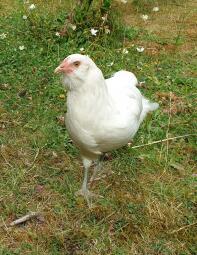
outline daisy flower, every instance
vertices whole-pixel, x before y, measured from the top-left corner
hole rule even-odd
[[[106,65],[109,67],[110,67],[114,65],[114,62],[112,62]]]
[[[122,3],[125,4],[127,3],[127,0],[121,0]]]
[[[110,34],[110,32],[111,32],[109,28],[105,28],[105,34]]]
[[[29,10],[32,10],[36,8],[35,4],[31,4],[29,7]]]
[[[149,16],[148,18],[148,15],[141,15],[141,17],[144,21],[148,20]]]
[[[123,49],[122,53],[124,54],[128,54],[128,50],[127,49]]]
[[[0,38],[3,39],[4,39],[8,36],[7,35],[6,33],[2,33],[1,35],[0,33]]]
[[[71,29],[74,31],[76,30],[76,25],[72,24],[70,24]]]
[[[93,28],[92,27],[90,31],[93,36],[97,36],[96,35],[98,31],[99,30],[97,30]]]
[[[140,53],[142,53],[144,51],[144,47],[140,46],[135,49]]]
[[[60,33],[58,32],[57,32],[54,34],[58,37],[60,37]]]
[[[152,10],[152,11],[157,12],[159,11],[159,7],[154,7]]]
[[[105,16],[101,17],[102,20],[105,21],[107,20],[107,16]]]
[[[20,45],[22,46],[19,46],[19,50],[21,50],[21,51],[25,49],[24,45]]]

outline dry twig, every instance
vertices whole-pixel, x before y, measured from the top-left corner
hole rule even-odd
[[[169,233],[171,234],[176,233],[182,230],[192,226],[197,225],[197,222],[194,222],[194,223],[187,225],[184,226],[178,229],[174,230],[171,232]]]
[[[40,213],[41,212],[30,212],[30,213],[16,220],[11,222],[10,224],[6,225],[6,227],[12,227],[18,225],[27,221],[33,218],[37,218],[41,216]],[[5,224],[4,224],[2,225],[1,226],[1,227],[5,227]]]
[[[129,147],[133,149],[134,149],[136,148],[148,146],[159,143],[166,142],[171,140],[180,139],[178,138],[183,138],[191,136],[197,136],[197,134],[187,134],[185,135],[184,135],[173,137],[168,138],[155,141],[148,143],[135,146]]]

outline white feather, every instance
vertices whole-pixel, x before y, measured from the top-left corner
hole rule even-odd
[[[69,56],[69,61],[75,61],[77,58],[82,63],[80,68],[72,75],[66,77],[66,81],[69,85],[69,90],[67,98],[67,105],[66,124],[68,131],[74,142],[79,148],[83,156],[92,159],[96,158],[103,153],[126,145],[136,133],[140,124],[148,112],[156,109],[158,105],[150,102],[142,96],[137,87],[138,82],[137,79],[133,73],[125,71],[120,71],[114,74],[114,76],[105,80],[101,71],[87,56],[83,56],[78,54]],[[89,64],[89,68],[83,68],[83,61],[86,66]]]

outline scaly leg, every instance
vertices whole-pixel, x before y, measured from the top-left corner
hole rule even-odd
[[[102,163],[99,158],[96,162],[96,164],[93,169],[93,173],[90,179],[89,185],[90,184],[96,179],[96,177],[101,170],[102,168]]]
[[[98,175],[99,171],[100,173],[103,165],[104,156],[106,155],[102,154],[104,155],[101,155],[99,159],[97,159],[95,167],[94,167],[92,176],[91,176],[89,184],[90,184],[95,180],[97,175]]]
[[[84,197],[86,200],[89,207],[91,207],[91,203],[90,198],[94,196],[96,196],[91,192],[89,191],[87,186],[88,178],[88,172],[90,167],[92,163],[92,160],[90,160],[86,158],[83,157],[82,159],[84,168],[84,177],[82,185],[82,188],[74,194],[79,195],[85,196]]]

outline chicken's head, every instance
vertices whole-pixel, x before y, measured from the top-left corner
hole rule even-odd
[[[83,82],[86,78],[90,69],[96,67],[96,66],[92,60],[87,56],[79,54],[72,54],[63,60],[63,62],[55,69],[55,73],[59,73],[63,74],[63,83],[71,89],[75,84],[79,82]]]

